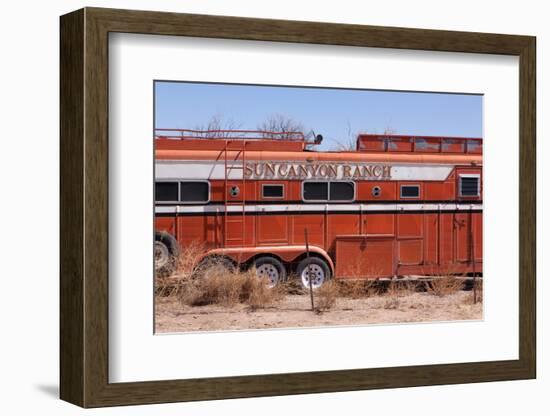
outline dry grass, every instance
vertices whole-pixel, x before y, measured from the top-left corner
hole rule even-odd
[[[483,280],[479,278],[476,278],[473,282],[474,286],[472,290],[472,295],[474,295],[475,293],[477,303],[478,302],[482,302],[483,300]]]
[[[400,305],[400,302],[398,298],[396,297],[388,297],[390,298],[386,299],[383,305],[383,308],[386,309],[398,309]]]
[[[177,296],[181,288],[181,285],[175,285],[173,280],[169,277],[157,275],[155,279],[155,296],[162,297],[166,297]]]
[[[197,241],[193,241],[183,249],[181,251],[179,256],[177,260],[177,265],[175,275],[180,279],[184,279],[189,278],[193,275],[194,270],[198,263],[205,254],[207,252],[207,248],[204,244]]]
[[[194,281],[189,281],[184,284],[184,288],[179,294],[179,299],[183,304],[191,306],[202,306],[212,304],[218,304],[227,307],[233,306],[239,302],[241,289],[243,282],[240,275],[228,276],[223,273],[218,273],[214,270],[202,279]]]
[[[340,296],[353,299],[358,299],[366,297],[372,297],[378,295],[383,291],[382,287],[379,282],[373,279],[353,279],[348,280],[339,280],[337,281],[340,287]]]
[[[250,308],[255,309],[271,306],[280,300],[285,294],[276,288],[270,290],[267,280],[258,278],[254,269],[243,272],[231,272],[223,268],[213,266],[204,271],[200,279],[189,279],[185,282],[184,287],[179,293],[179,299],[182,304],[190,306],[200,306],[216,304],[226,307],[232,307],[238,304],[248,304]]]
[[[357,299],[379,295],[383,292],[383,285],[376,279],[372,278],[372,276],[378,276],[382,275],[382,271],[378,268],[368,264],[365,258],[360,257],[353,260],[353,263],[348,265],[346,269],[346,279],[338,280],[341,296],[353,299]]]
[[[285,281],[278,283],[277,287],[283,292],[290,295],[301,295],[308,294],[309,290],[304,287],[301,282],[298,276],[292,273]]]
[[[398,309],[401,303],[400,298],[406,297],[411,295],[415,293],[417,289],[415,282],[407,281],[392,280],[386,285],[385,295],[387,298],[384,303],[383,308],[386,309]]]
[[[315,304],[315,308],[317,312],[327,311],[333,308],[336,304],[337,298],[340,297],[340,285],[332,280],[327,282],[320,287],[314,292]]]
[[[203,256],[206,251],[206,247],[202,244],[197,242],[192,242],[182,249],[176,261],[176,269],[171,275],[156,274],[155,281],[155,295],[162,297],[178,296],[187,286],[193,275],[194,269],[199,261]]]
[[[285,301],[286,296],[307,295],[309,291],[303,288],[299,280],[291,277],[274,288],[269,288],[266,280],[258,279],[254,268],[247,271],[229,270],[223,261],[211,263],[197,275],[196,268],[205,251],[204,245],[192,243],[183,250],[179,256],[175,273],[169,277],[157,276],[155,292],[159,298],[177,299],[183,307],[213,305],[232,308],[239,304],[251,311],[268,308]],[[314,292],[315,312],[319,313],[331,310],[336,310],[338,306],[349,301],[365,299],[365,302],[374,302],[374,308],[399,311],[405,308],[406,300],[423,288],[427,294],[440,298],[452,298],[464,289],[464,280],[456,278],[456,274],[450,271],[446,276],[426,282],[420,283],[404,280],[381,281],[372,279],[347,279],[329,281]],[[459,298],[465,306],[483,302],[482,278],[475,281],[477,295],[475,303],[473,289]],[[362,264],[357,264],[358,272],[365,269]]]
[[[419,285],[418,281],[402,279],[396,280],[360,279],[350,279],[348,280],[338,280],[340,287],[340,296],[347,298],[356,299],[386,296],[392,298],[397,298],[407,296],[416,293],[419,289]]]
[[[483,319],[483,303],[465,302],[466,297],[471,300],[470,293],[463,291],[450,296],[438,297],[430,295],[425,292],[417,292],[411,295],[398,298],[398,305],[394,307],[389,304],[389,297],[384,295],[360,299],[338,298],[335,306],[327,312],[319,313],[312,313],[309,295],[288,295],[274,307],[263,308],[252,311],[247,304],[239,304],[229,309],[218,305],[209,305],[198,307],[183,305],[174,298],[158,298],[155,307],[155,331],[159,333],[195,331],[215,331],[251,329],[289,328],[394,323],[474,320]]]
[[[466,296],[463,301],[466,305],[470,304],[483,303],[483,279],[479,278],[474,279],[472,283],[472,288],[469,290],[467,298]]]
[[[415,281],[405,280],[391,280],[386,284],[385,294],[390,297],[402,297],[407,296],[413,294],[417,291],[417,284]]]
[[[247,278],[243,287],[241,300],[244,300],[249,306],[251,310],[259,309],[271,306],[284,299],[286,293],[283,286],[279,286],[272,288],[268,287],[268,279],[261,279],[257,277],[255,269],[251,269],[246,274]]]
[[[429,281],[425,282],[425,286],[426,292],[432,295],[441,297],[450,295],[455,293],[464,289],[464,281],[454,276],[445,276],[440,278],[435,278]]]

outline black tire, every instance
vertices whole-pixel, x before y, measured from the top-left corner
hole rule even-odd
[[[309,290],[308,268],[309,266],[310,273],[314,275],[312,282],[313,289],[316,289],[320,287],[325,283],[330,280],[332,276],[330,268],[326,262],[320,258],[316,257],[310,257],[302,260],[298,265],[296,270],[299,281],[304,288]]]
[[[155,269],[156,275],[166,276],[171,274],[175,271],[177,264],[177,259],[179,255],[179,245],[173,236],[165,232],[155,232],[154,255]]]
[[[261,278],[268,278],[268,285],[270,288],[274,287],[281,282],[285,281],[287,276],[286,269],[282,262],[276,258],[268,256],[262,256],[254,260],[253,265],[256,270],[256,274]]]

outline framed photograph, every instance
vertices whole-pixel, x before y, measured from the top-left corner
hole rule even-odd
[[[60,346],[61,399],[85,407],[93,407],[525,379],[536,378],[535,173],[535,37],[92,8],[61,16],[61,263]]]

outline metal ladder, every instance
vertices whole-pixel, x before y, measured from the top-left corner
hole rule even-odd
[[[244,172],[246,161],[246,140],[225,140],[224,155],[224,222],[223,247],[240,242],[240,246],[245,244],[245,212],[246,190],[246,181]],[[233,201],[228,186],[229,182],[234,181],[229,178],[232,170],[241,170],[242,174],[239,180],[240,181],[239,194],[237,200]],[[241,232],[239,238],[231,238],[229,234],[228,224],[240,224],[241,226]],[[238,216],[229,215],[230,207],[235,206],[241,208],[236,211],[241,214]],[[229,159],[229,152],[237,151],[233,158]],[[242,160],[242,165],[235,166],[234,163]]]

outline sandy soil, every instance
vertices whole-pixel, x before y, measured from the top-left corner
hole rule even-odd
[[[252,310],[244,304],[229,308],[214,305],[193,307],[180,304],[176,298],[156,298],[155,325],[157,333],[199,331],[213,331],[247,329],[285,328],[394,323],[438,321],[474,320],[482,319],[483,304],[472,304],[472,292],[462,291],[442,298],[426,293],[415,293],[396,298],[385,295],[375,297],[358,299],[338,298],[336,304],[331,310],[317,314],[310,310],[310,298],[306,295],[288,295],[274,307]]]

